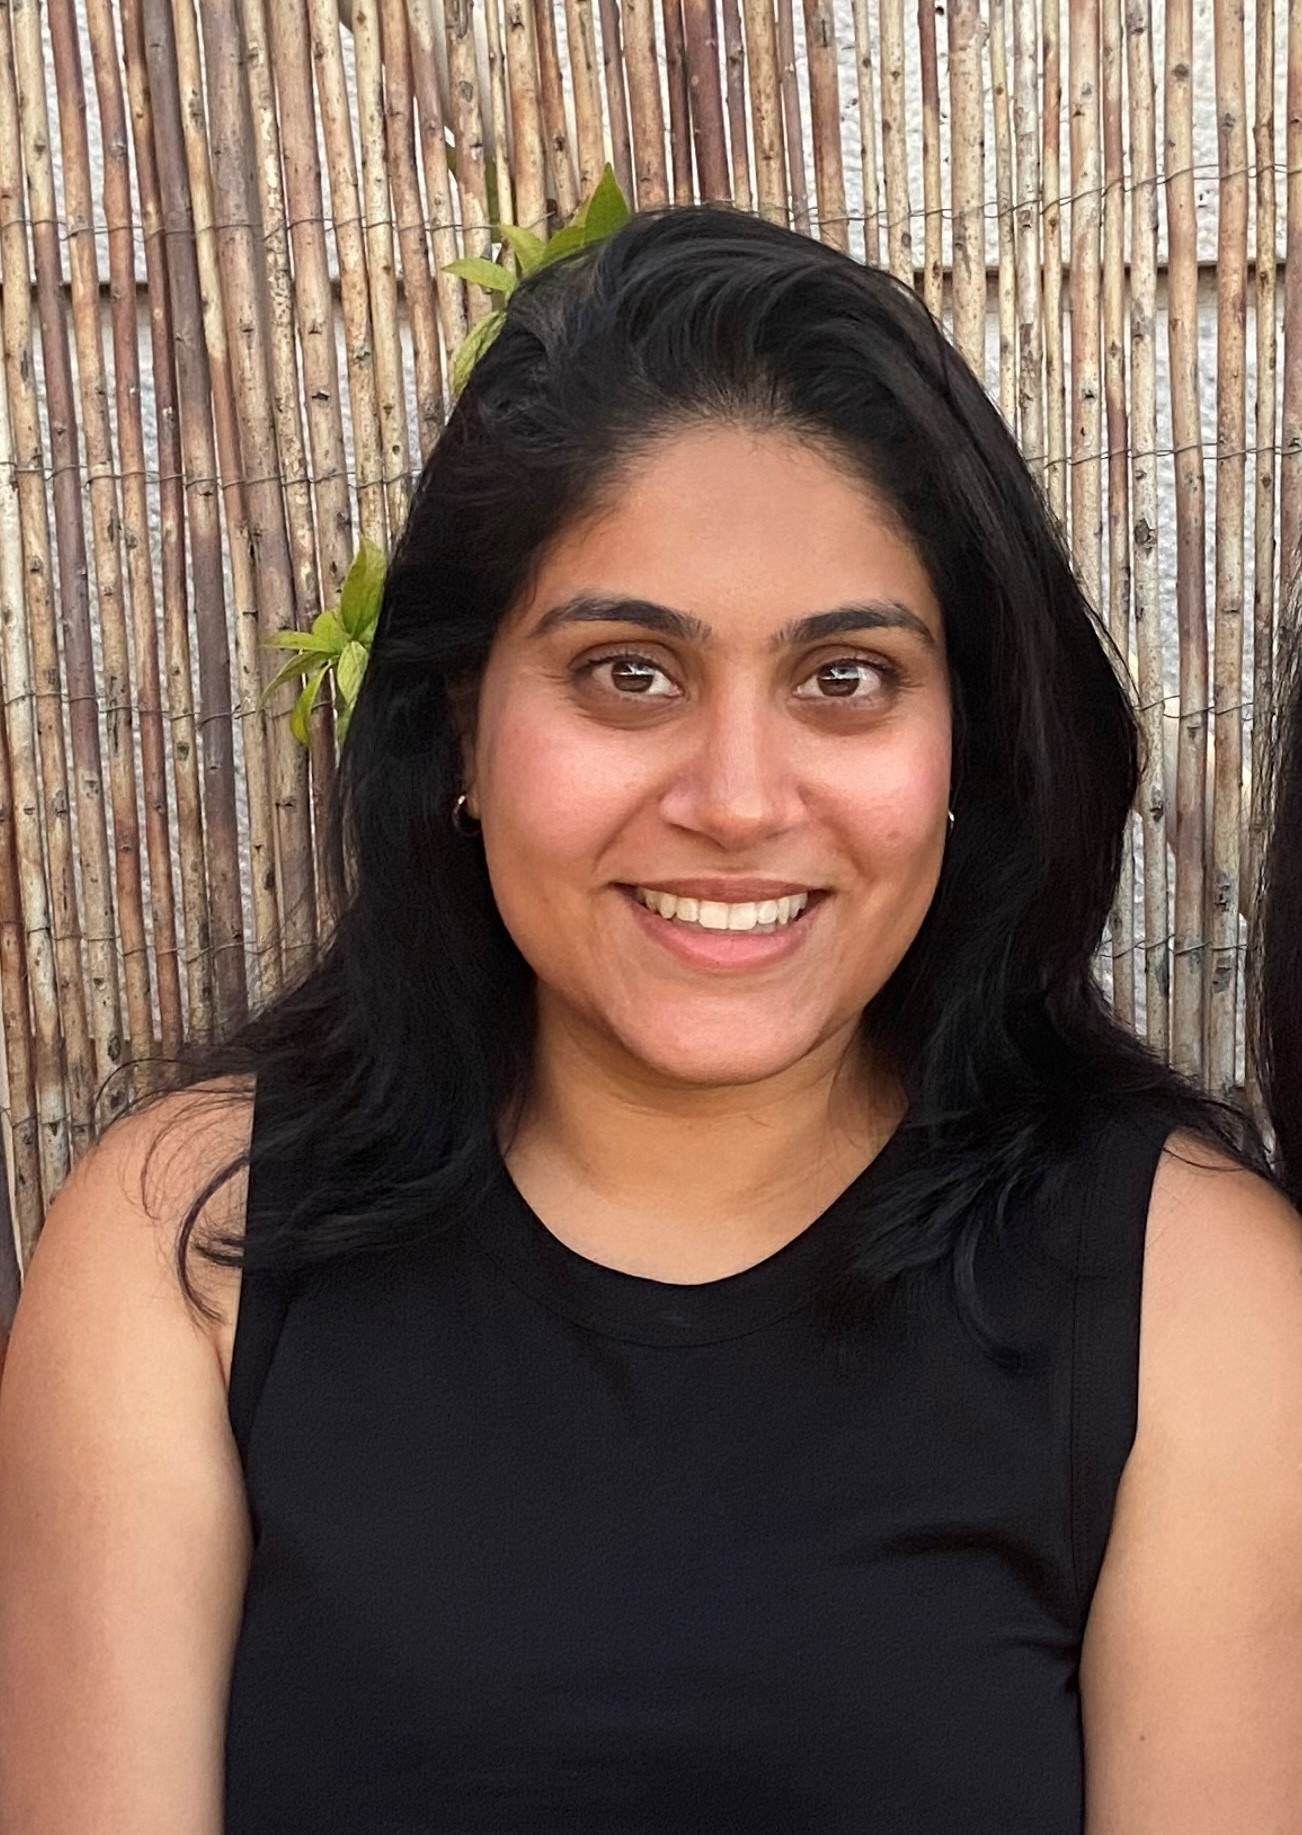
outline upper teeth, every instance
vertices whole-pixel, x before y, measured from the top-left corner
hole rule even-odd
[[[808,903],[808,892],[765,901],[732,903],[683,897],[638,886],[634,891],[638,900],[664,918],[715,930],[742,931],[784,925],[800,914]]]

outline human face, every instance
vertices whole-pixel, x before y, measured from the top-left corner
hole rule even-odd
[[[792,436],[711,426],[668,435],[625,481],[611,509],[565,531],[548,550],[530,589],[503,621],[486,666],[467,755],[469,809],[481,819],[490,881],[505,925],[537,976],[541,1044],[555,1022],[610,1048],[659,1081],[720,1087],[775,1078],[815,1053],[837,1055],[912,943],[936,890],[947,834],[951,717],[941,612],[918,554],[859,482]],[[691,902],[674,917],[648,907],[647,894],[674,894]],[[805,898],[799,917],[774,924],[774,901]],[[730,926],[765,917],[756,928],[703,929],[725,903]]]

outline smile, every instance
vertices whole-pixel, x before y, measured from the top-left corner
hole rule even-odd
[[[638,886],[632,891],[638,902],[664,919],[696,930],[715,931],[772,933],[794,922],[806,908],[810,895],[804,892],[762,901],[727,902],[684,897]]]

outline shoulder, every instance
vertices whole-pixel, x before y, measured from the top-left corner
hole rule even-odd
[[[47,1211],[24,1287],[87,1280],[109,1292],[147,1292],[177,1309],[218,1350],[232,1330],[239,1289],[239,1270],[220,1268],[191,1251],[185,1263],[199,1308],[187,1304],[179,1276],[178,1244],[182,1220],[202,1195],[197,1222],[203,1232],[240,1232],[247,1189],[247,1166],[238,1163],[247,1153],[251,1130],[253,1080],[224,1076],[160,1095],[115,1120],[71,1170]],[[236,1171],[219,1185],[214,1182],[234,1163]],[[43,1279],[32,1282],[39,1263]]]
[[[1302,1217],[1268,1184],[1189,1132],[1168,1135],[1153,1178],[1143,1261],[1137,1430],[1119,1488],[1108,1546],[1091,1607],[1081,1671],[1091,1795],[1090,1831],[1183,1829],[1190,1835],[1232,1826],[1283,1827],[1302,1790],[1302,1715],[1295,1684],[1302,1667]]]
[[[1158,1162],[1149,1207],[1145,1249],[1140,1401],[1155,1432],[1159,1423],[1175,1431],[1186,1412],[1178,1398],[1189,1380],[1201,1391],[1269,1374],[1272,1363],[1282,1379],[1295,1372],[1302,1380],[1302,1217],[1274,1187],[1192,1133],[1180,1129],[1169,1135]],[[1234,1412],[1233,1387],[1225,1392],[1222,1408]]]

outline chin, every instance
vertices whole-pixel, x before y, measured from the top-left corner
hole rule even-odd
[[[818,1046],[816,1037],[798,1040],[759,1040],[739,1034],[730,1038],[648,1037],[622,1037],[621,1044],[643,1067],[667,1081],[703,1088],[757,1084],[784,1073]]]

